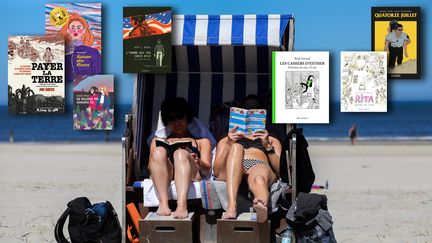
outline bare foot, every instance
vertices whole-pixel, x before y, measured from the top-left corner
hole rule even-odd
[[[236,206],[229,206],[226,211],[222,216],[222,219],[236,219],[237,213]]]
[[[169,205],[164,204],[160,204],[156,212],[157,215],[163,216],[167,216],[171,215],[171,211],[168,206]]]
[[[177,208],[175,212],[173,212],[173,214],[174,218],[179,219],[184,219],[188,217],[188,214],[187,207],[179,206],[177,206]]]
[[[257,214],[257,222],[262,223],[266,221],[267,221],[268,215],[268,211],[266,203],[261,199],[254,199],[253,202],[253,207]]]

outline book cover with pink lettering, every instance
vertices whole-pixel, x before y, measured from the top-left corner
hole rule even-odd
[[[341,112],[387,112],[387,56],[386,52],[341,52]]]

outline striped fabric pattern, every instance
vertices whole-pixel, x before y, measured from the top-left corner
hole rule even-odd
[[[172,44],[176,46],[191,46],[214,45],[258,45],[281,47],[282,37],[292,15],[286,15],[275,14],[271,15],[173,15],[173,34]]]
[[[294,42],[293,34],[294,20],[291,15],[178,15],[173,17],[173,61],[172,66],[173,72],[168,74],[138,74],[136,80],[134,114],[136,125],[135,147],[137,152],[137,160],[141,161],[143,176],[148,177],[145,164],[148,157],[145,140],[157,128],[158,116],[161,103],[164,99],[172,97],[183,97],[188,101],[192,108],[196,112],[195,116],[205,123],[209,121],[211,108],[213,105],[236,100],[240,100],[250,93],[259,95],[270,94],[271,84],[271,57],[272,51],[281,50],[292,50]]]

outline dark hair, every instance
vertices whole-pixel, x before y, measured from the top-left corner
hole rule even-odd
[[[136,15],[138,16],[133,16],[132,15],[131,20],[135,22],[136,23],[132,23],[136,25],[137,25],[141,23],[141,21],[142,23],[144,19],[142,15]]]
[[[50,47],[47,47],[46,50],[50,50],[51,51]]]
[[[182,97],[177,97],[173,98],[170,98],[163,101],[161,105],[161,116],[164,126],[168,125],[169,118],[172,114],[176,114],[185,115],[188,122],[189,123],[192,121],[193,117],[193,113],[187,101]]]
[[[98,88],[94,86],[92,86],[89,90],[90,93],[93,88],[94,92],[98,92]]]
[[[311,77],[315,78],[314,75],[309,75],[307,79],[308,81]]]
[[[397,28],[403,27],[403,25],[398,23],[397,26]]]
[[[393,29],[397,29],[399,22],[398,24],[398,20],[394,19],[392,20],[391,20],[389,24],[390,26],[390,31],[395,30]]]
[[[248,95],[240,102],[239,107],[245,109],[265,109],[264,103],[259,96],[255,95]]]

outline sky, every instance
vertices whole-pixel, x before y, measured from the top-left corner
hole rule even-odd
[[[117,103],[125,105],[132,103],[134,75],[122,73],[122,6],[172,6],[174,14],[294,14],[295,20],[295,50],[302,51],[330,51],[330,96],[332,101],[338,101],[340,96],[339,59],[340,51],[365,51],[370,50],[371,42],[371,26],[370,7],[375,6],[418,6],[422,7],[421,40],[421,57],[422,72],[421,79],[413,80],[389,80],[389,98],[393,101],[419,101],[432,100],[432,73],[428,70],[432,65],[432,50],[428,44],[430,32],[424,32],[432,28],[432,19],[428,14],[432,9],[432,0],[274,0],[270,1],[256,0],[149,0],[105,0],[103,1],[75,1],[79,2],[102,2],[103,8],[103,68],[104,74],[113,74],[115,79]],[[2,6],[0,40],[0,52],[2,57],[0,61],[0,105],[7,105],[7,41],[8,35],[41,35],[45,33],[44,18],[44,3],[64,1],[22,0],[2,0]],[[67,99],[68,104],[72,103],[71,94]],[[70,92],[71,88],[69,83],[66,91]]]

